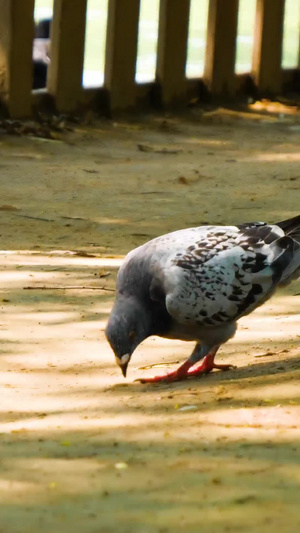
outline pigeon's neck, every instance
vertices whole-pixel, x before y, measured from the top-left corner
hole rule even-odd
[[[165,336],[171,328],[171,324],[172,320],[166,308],[165,301],[165,295],[161,286],[158,287],[156,281],[156,275],[154,275],[153,267],[147,256],[140,259],[134,258],[127,263],[125,268],[120,271],[117,283],[117,287],[120,292],[136,300],[141,310],[145,310],[148,317],[149,336],[154,335]]]
[[[167,336],[171,330],[172,326],[172,319],[170,315],[167,310],[164,302],[156,302],[150,301],[151,317],[151,335]]]

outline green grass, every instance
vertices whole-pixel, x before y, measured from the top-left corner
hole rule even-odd
[[[284,27],[283,52],[283,59],[282,64],[284,68],[291,68],[296,67],[299,63],[299,37],[300,15],[300,4],[299,0],[286,0]]]
[[[189,33],[186,71],[187,77],[201,77],[204,69],[206,32],[208,11],[208,0],[202,0],[200,3],[196,0],[192,0],[190,10]]]
[[[107,6],[108,0],[88,0],[88,9],[84,67],[85,75],[92,79],[94,85],[101,85],[103,80],[105,49],[105,32],[107,17]],[[137,68],[137,81],[147,81],[153,79],[155,75],[155,63],[157,40],[159,0],[141,0],[141,15],[140,19]],[[186,71],[188,77],[201,77],[203,73],[205,53],[206,30],[208,6],[208,0],[191,0],[191,11],[189,27],[188,56]],[[253,38],[255,18],[255,10],[256,0],[240,0],[236,62],[236,72],[250,72],[253,46]],[[284,27],[283,52],[282,64],[284,68],[290,68],[298,66],[299,48],[300,0],[286,0]],[[42,8],[51,8],[53,0],[36,0],[36,13],[41,13]]]

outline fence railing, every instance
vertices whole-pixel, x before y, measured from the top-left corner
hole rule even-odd
[[[109,0],[107,26],[104,83],[103,87],[89,89],[82,86],[87,0],[54,0],[53,18],[51,26],[51,58],[48,70],[47,87],[44,91],[32,91],[32,50],[34,35],[34,0],[0,0],[0,98],[2,106],[13,118],[31,116],[33,108],[50,101],[54,109],[60,112],[74,112],[82,108],[93,107],[107,113],[116,111],[155,106],[165,107],[181,104],[185,105],[191,98],[199,98],[203,95],[214,97],[234,97],[250,87],[259,94],[280,94],[287,83],[292,83],[299,73],[298,69],[283,70],[281,65],[285,0],[257,0],[252,65],[251,72],[245,75],[235,74],[235,64],[239,0],[209,0],[205,62],[203,78],[187,79],[186,70],[190,0],[160,0],[156,71],[155,81],[147,83],[137,83],[135,79],[140,8],[140,0]]]

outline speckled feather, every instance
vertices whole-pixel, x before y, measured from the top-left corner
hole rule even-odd
[[[152,300],[165,298],[166,309],[175,322],[182,325],[191,325],[200,327],[219,326],[234,322],[242,316],[249,313],[272,295],[278,285],[287,283],[299,273],[300,263],[300,246],[299,229],[296,238],[290,235],[279,225],[269,225],[261,222],[232,226],[207,226],[180,230],[154,239],[129,253],[119,273],[117,287],[121,292],[150,293]]]

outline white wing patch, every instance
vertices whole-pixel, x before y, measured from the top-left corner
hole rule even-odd
[[[253,247],[249,244],[249,240],[235,228],[235,232],[225,228],[215,228],[213,232],[209,233],[202,239],[187,248],[184,254],[177,253],[165,267],[166,306],[171,316],[181,323],[196,323],[200,325],[215,325],[235,320],[240,316],[249,312],[258,305],[259,300],[263,301],[272,288],[272,271],[269,265],[272,253],[269,246],[265,246],[263,242]]]
[[[236,226],[207,226],[180,230],[157,238],[132,251],[126,258],[118,276],[118,287],[122,287],[123,292],[132,293],[133,280],[137,280],[141,295],[146,294],[150,287],[154,288],[152,282],[155,278],[155,290],[151,297],[164,301],[168,312],[178,323],[203,326],[218,325],[234,322],[242,316],[249,313],[269,298],[280,283],[293,274],[296,267],[291,262],[295,253],[293,239],[287,236],[281,227],[258,222]]]

